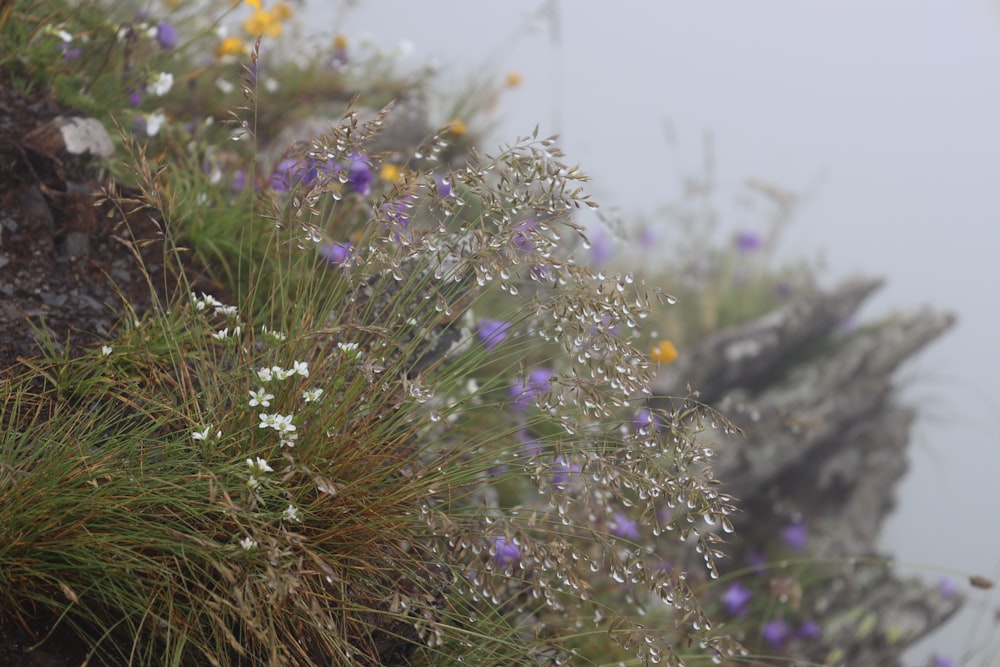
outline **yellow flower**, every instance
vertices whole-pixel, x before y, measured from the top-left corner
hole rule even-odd
[[[446,129],[455,135],[459,136],[464,135],[467,131],[466,124],[460,119],[456,118],[449,121],[446,125]]]
[[[248,35],[255,36],[261,35],[274,36],[280,35],[282,28],[281,21],[274,12],[265,10],[258,9],[249,17],[243,21],[243,29]]]
[[[678,357],[678,352],[673,343],[668,340],[662,340],[651,349],[651,356],[655,362],[664,364],[668,364],[674,361]]]
[[[337,34],[334,38],[333,44],[335,49],[339,51],[344,51],[347,49],[348,43],[347,37],[341,34]]]
[[[245,50],[244,41],[237,37],[230,36],[223,39],[222,41],[215,51],[216,57],[221,57],[227,55],[241,55]]]
[[[260,0],[245,0],[253,9],[253,13],[243,21],[243,28],[246,33],[251,36],[265,35],[270,36],[279,36],[282,30],[282,22],[292,16],[292,9],[286,2],[278,2],[271,11],[262,8]]]
[[[380,170],[379,177],[382,180],[388,182],[396,182],[400,176],[400,169],[395,165],[387,162],[383,164]]]
[[[275,7],[273,11],[274,16],[280,21],[284,21],[292,16],[292,9],[286,2],[279,2]]]
[[[513,88],[518,86],[522,83],[523,79],[522,75],[516,71],[509,71],[505,77],[505,84],[509,87]]]

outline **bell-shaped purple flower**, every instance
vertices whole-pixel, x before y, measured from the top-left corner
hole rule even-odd
[[[495,319],[485,318],[478,323],[476,327],[476,335],[487,349],[491,349],[506,339],[509,330],[511,326],[510,322]]]
[[[765,624],[762,630],[762,637],[769,645],[773,650],[777,651],[782,649],[789,638],[790,634],[790,629],[788,623],[783,619],[776,619]]]
[[[750,231],[742,231],[737,236],[735,242],[737,248],[741,253],[748,254],[758,250],[762,245],[762,241],[759,235]]]
[[[371,185],[374,178],[369,161],[365,156],[357,152],[353,152],[348,165],[348,184],[354,191],[363,196],[368,196],[371,192]]]
[[[437,177],[435,180],[438,196],[442,199],[446,199],[450,197],[452,192],[452,184],[447,178],[441,177]]]
[[[822,632],[820,625],[815,620],[806,620],[799,624],[794,633],[796,638],[806,640],[813,640],[817,639],[821,636]]]
[[[349,243],[334,242],[320,247],[319,251],[326,261],[333,265],[339,265],[350,259],[353,254],[353,244]]]
[[[637,521],[631,519],[626,515],[622,513],[615,513],[613,519],[609,524],[609,531],[616,536],[635,541],[639,539],[639,533]]]
[[[723,606],[730,615],[737,616],[744,616],[748,606],[752,598],[752,591],[739,581],[734,581],[727,589],[721,598]]]
[[[531,372],[529,378],[523,380],[520,385],[512,385],[509,389],[509,393],[513,400],[512,404],[512,408],[519,411],[523,411],[527,409],[536,395],[543,393],[549,390],[551,386],[552,371],[545,368],[537,368]]]
[[[581,472],[582,468],[579,464],[571,464],[564,456],[560,455],[554,461],[550,469],[552,473],[552,487],[559,491],[565,491],[568,487],[572,474]]]
[[[785,527],[782,532],[782,540],[786,547],[794,551],[802,551],[808,545],[808,532],[806,524],[800,521],[791,524]]]
[[[178,40],[177,32],[174,26],[167,22],[160,22],[156,29],[156,39],[162,49],[168,51],[172,50],[176,47]]]
[[[520,559],[520,552],[518,546],[512,541],[508,541],[506,537],[502,536],[496,536],[490,539],[492,543],[491,550],[494,560],[499,566],[504,567]]]

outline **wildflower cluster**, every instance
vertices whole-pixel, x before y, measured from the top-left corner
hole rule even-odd
[[[542,658],[564,665],[599,640],[608,659],[682,664],[681,645],[695,645],[711,656],[739,650],[704,614],[688,576],[713,578],[734,507],[711,475],[711,452],[694,437],[714,415],[692,400],[667,413],[645,406],[656,365],[670,362],[665,345],[651,359],[639,325],[654,309],[635,276],[594,270],[578,262],[571,240],[583,234],[573,212],[592,206],[582,189],[586,176],[564,162],[554,138],[524,137],[493,155],[462,152],[472,114],[457,113],[417,144],[389,143],[394,104],[370,114],[352,109],[322,137],[287,148],[264,175],[253,173],[252,139],[261,128],[265,57],[230,44],[195,75],[167,58],[197,38],[179,21],[145,21],[130,34],[149,57],[124,84],[84,68],[87,53],[66,64],[134,98],[159,153],[144,153],[132,142],[140,204],[160,211],[170,258],[203,257],[226,299],[191,290],[123,331],[99,360],[51,360],[52,397],[32,394],[40,405],[4,419],[32,421],[23,414],[62,414],[58,405],[98,393],[97,408],[4,431],[5,456],[36,479],[66,480],[78,507],[46,506],[49,515],[86,517],[58,530],[68,569],[56,578],[37,578],[30,543],[20,538],[5,583],[43,581],[28,601],[51,597],[51,580],[89,592],[93,576],[107,589],[67,611],[82,628],[100,628],[94,649],[111,665],[123,661],[114,644],[132,647],[150,664],[166,654],[172,663],[380,664],[462,654],[470,663],[513,664]],[[184,90],[218,90],[229,60],[246,59],[239,86],[247,96],[234,143],[202,105],[178,98]],[[251,3],[242,29],[250,36],[275,36],[288,16],[287,6]],[[43,465],[25,454],[37,440],[74,449]],[[356,56],[343,38],[334,43],[341,64]],[[241,191],[219,186],[243,173]],[[150,622],[149,610],[171,610]]]

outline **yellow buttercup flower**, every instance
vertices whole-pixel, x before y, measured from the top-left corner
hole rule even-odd
[[[389,163],[384,163],[380,169],[379,178],[384,181],[389,182],[396,182],[400,176],[400,170],[396,165]]]
[[[280,2],[271,10],[266,10],[261,7],[260,0],[246,0],[246,2],[254,8],[253,14],[243,21],[243,29],[248,35],[255,36],[263,35],[272,36],[279,36],[282,30],[282,22],[292,16],[292,8],[286,3]]]
[[[337,34],[334,38],[334,48],[339,51],[343,51],[347,49],[348,45],[348,40],[346,36],[341,34]]]
[[[456,118],[451,120],[447,123],[446,128],[453,134],[459,136],[464,135],[467,131],[466,124],[460,119]]]
[[[518,86],[522,83],[523,79],[522,75],[516,71],[510,71],[505,77],[505,84],[509,87],[513,88]]]
[[[279,2],[275,7],[273,11],[274,16],[280,21],[284,21],[292,16],[292,9],[286,2]]]
[[[242,39],[231,36],[223,39],[222,41],[215,51],[216,57],[221,57],[227,55],[241,55],[245,50],[245,45]]]
[[[678,357],[678,352],[673,343],[667,340],[662,340],[651,349],[651,356],[654,361],[663,364],[668,364],[674,361]]]

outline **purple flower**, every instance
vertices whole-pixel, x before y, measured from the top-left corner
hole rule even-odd
[[[652,228],[644,226],[639,233],[639,241],[642,247],[652,247],[659,243],[660,235]]]
[[[673,517],[672,511],[670,507],[666,505],[663,505],[657,509],[657,520],[660,525],[663,526],[667,525],[672,519]]]
[[[600,266],[608,262],[614,254],[615,250],[613,241],[604,229],[600,228],[589,230],[591,243],[590,254],[590,260],[592,264]]]
[[[723,606],[730,615],[739,616],[745,615],[748,606],[752,597],[752,591],[748,588],[738,581],[734,581],[726,590],[721,599]]]
[[[615,513],[613,521],[609,523],[610,534],[635,541],[639,539],[638,523],[622,513]]]
[[[510,467],[506,464],[501,463],[497,465],[488,469],[487,474],[491,476],[498,476],[506,472]]]
[[[532,371],[528,379],[526,379],[519,385],[512,385],[509,389],[509,393],[513,400],[512,405],[513,409],[521,411],[526,410],[537,394],[549,391],[553,374],[550,370],[543,368],[539,368]]]
[[[69,62],[79,57],[82,52],[80,48],[75,48],[71,46],[71,42],[62,42],[60,46],[63,53],[63,58],[64,62]]]
[[[578,464],[569,464],[567,460],[564,456],[560,455],[555,460],[551,467],[553,488],[559,491],[566,491],[571,474],[580,472],[583,468]]]
[[[542,449],[541,445],[537,439],[532,438],[530,434],[525,430],[521,429],[518,434],[518,438],[520,442],[519,450],[518,454],[528,457],[533,457],[539,455]]]
[[[491,349],[496,345],[504,341],[512,324],[506,321],[486,318],[480,321],[476,327],[476,332],[477,336],[482,342],[486,349]]]
[[[812,620],[806,620],[799,625],[795,632],[795,637],[800,639],[811,640],[818,639],[821,635],[821,628],[819,624]]]
[[[513,242],[522,252],[527,253],[532,252],[535,248],[531,232],[535,231],[537,227],[537,220],[532,217],[518,224],[514,228],[515,232],[513,236]]]
[[[235,192],[240,192],[245,188],[247,180],[247,174],[245,170],[241,169],[237,169],[233,174],[232,185],[232,190]]]
[[[611,324],[611,315],[603,315],[600,326],[593,326],[589,327],[589,333],[593,336],[599,336],[602,332],[613,336],[617,335],[619,331],[619,324]]]
[[[949,658],[942,656],[938,655],[934,655],[932,663],[933,667],[955,667],[955,662]]]
[[[746,555],[746,563],[756,574],[761,575],[767,573],[767,560],[765,556],[759,552],[752,551]]]
[[[300,158],[288,158],[279,162],[275,167],[269,180],[268,184],[275,192],[287,192],[294,186],[300,183],[307,184],[315,180],[317,176],[317,171],[314,167],[310,167]]]
[[[437,177],[435,180],[438,196],[442,199],[450,198],[452,191],[451,181],[443,177]]]
[[[145,86],[143,86],[138,89],[132,92],[129,97],[129,103],[133,106],[138,106],[143,100]]]
[[[762,638],[769,644],[773,650],[780,650],[788,639],[790,635],[790,630],[787,622],[783,619],[776,619],[765,624],[762,630]]]
[[[409,194],[399,200],[386,203],[382,205],[381,210],[387,218],[403,229],[407,229],[409,222],[409,210],[411,206],[410,202],[412,198]]]
[[[799,521],[791,524],[785,527],[782,532],[782,540],[786,547],[794,551],[801,551],[808,545],[808,533],[807,528],[804,522]]]
[[[761,239],[756,233],[748,231],[742,231],[737,235],[735,243],[738,250],[742,253],[748,254],[757,250],[761,247],[762,243]]]
[[[348,167],[348,184],[354,191],[363,196],[368,196],[371,192],[371,184],[374,178],[368,159],[360,153],[354,152],[350,159]]]
[[[339,265],[350,259],[353,253],[353,244],[347,243],[333,242],[335,243],[328,244],[321,246],[319,251],[326,261],[333,265]]]
[[[638,411],[633,419],[633,424],[639,434],[646,435],[650,435],[654,432],[659,430],[660,425],[658,419],[650,410],[643,408]]]
[[[950,577],[943,577],[940,581],[938,586],[939,592],[944,599],[949,600],[955,597],[958,591],[956,584]]]
[[[173,25],[167,22],[160,22],[156,29],[156,39],[162,49],[168,51],[173,50],[176,46],[178,41],[177,32]]]
[[[503,536],[496,536],[490,539],[492,543],[491,550],[494,560],[499,566],[504,567],[511,563],[518,561],[520,557],[519,547],[511,541],[509,541]]]

